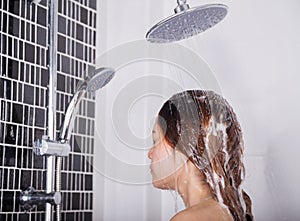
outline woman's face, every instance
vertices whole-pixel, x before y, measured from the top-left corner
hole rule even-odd
[[[187,157],[180,152],[176,150],[168,144],[164,137],[164,133],[157,123],[155,123],[154,127],[152,132],[153,144],[152,148],[148,151],[148,156],[151,161],[150,170],[151,170],[152,180],[153,185],[157,188],[164,189],[174,189],[176,171],[183,166],[186,161],[187,161]]]

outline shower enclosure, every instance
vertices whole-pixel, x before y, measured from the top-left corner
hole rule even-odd
[[[69,156],[62,158],[61,179],[62,202],[61,207],[61,220],[71,221],[132,220],[168,220],[175,214],[175,210],[184,208],[178,196],[153,188],[148,166],[147,152],[151,145],[150,137],[155,115],[164,101],[177,91],[193,88],[209,88],[207,82],[217,82],[212,89],[225,96],[236,112],[244,133],[245,145],[246,179],[244,185],[252,199],[254,219],[267,221],[298,220],[299,182],[299,148],[298,141],[300,126],[297,116],[300,111],[299,71],[300,33],[299,1],[234,1],[218,0],[217,4],[227,4],[229,11],[224,21],[204,33],[174,44],[158,47],[159,53],[151,57],[152,47],[146,45],[145,35],[154,24],[173,13],[175,1],[133,0],[129,1],[111,0],[34,0],[0,0],[0,221],[42,221],[55,216],[55,206],[41,204],[26,213],[17,200],[23,190],[33,187],[37,193],[48,191],[54,187],[54,180],[47,182],[47,164],[55,167],[56,159],[33,154],[33,143],[44,135],[57,139],[67,109],[79,81],[84,80],[87,74],[97,66],[106,66],[117,68],[117,73],[110,85],[102,91],[96,102],[91,94],[86,94],[80,104],[70,142],[71,150]],[[57,34],[51,37],[50,18],[51,2],[57,2],[57,16],[53,17],[57,25]],[[215,3],[209,0],[189,1],[190,7]],[[56,39],[56,47],[51,48],[52,39]],[[98,63],[96,58],[102,54],[104,59]],[[173,55],[177,60],[164,60]],[[181,66],[183,60],[188,66]],[[188,9],[184,6],[177,9]]]
[[[45,0],[32,2],[28,0],[2,0],[0,6],[0,125],[0,220],[54,220],[54,207],[49,204],[40,204],[25,213],[25,208],[19,204],[20,192],[32,187],[38,192],[50,191],[49,188],[54,190],[54,175],[51,179],[46,175],[50,164],[54,170],[56,157],[37,156],[33,152],[33,143],[45,134],[55,140],[64,119],[64,114],[79,82],[84,79],[89,72],[95,68],[96,44],[96,0],[79,1],[69,0],[52,1]],[[93,168],[90,163],[93,162],[95,102],[92,94],[87,94],[81,101],[72,136],[70,142],[71,150],[68,157],[62,158],[61,179],[62,202],[61,207],[61,220],[92,220],[93,200]],[[57,26],[51,26],[52,18]],[[55,14],[51,14],[55,3]]]

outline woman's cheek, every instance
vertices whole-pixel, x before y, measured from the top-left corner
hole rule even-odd
[[[164,158],[157,161],[153,161],[151,167],[154,177],[156,180],[162,180],[169,176],[173,174],[179,169],[187,162],[188,158],[184,155],[178,151],[177,151],[173,154],[162,157]]]

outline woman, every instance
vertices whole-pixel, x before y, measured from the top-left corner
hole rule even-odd
[[[176,190],[180,195],[185,203],[186,209],[176,214],[170,221],[207,221],[226,220],[244,221],[253,220],[251,208],[251,199],[241,188],[241,183],[244,178],[244,166],[242,161],[243,149],[243,143],[241,130],[235,114],[230,106],[225,99],[211,91],[193,90],[195,91],[186,91],[176,94],[166,101],[160,110],[153,129],[153,145],[148,154],[151,164],[152,183],[156,188]]]

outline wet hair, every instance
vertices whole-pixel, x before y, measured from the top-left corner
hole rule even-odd
[[[224,98],[212,91],[194,90],[189,90],[174,95],[167,101],[163,105],[158,114],[158,124],[162,129],[166,140],[172,147],[177,149],[184,153],[204,175],[207,182],[213,194],[214,199],[228,208],[235,221],[251,221],[253,220],[251,199],[241,187],[245,174],[245,169],[242,161],[244,146],[240,125],[232,108]]]

